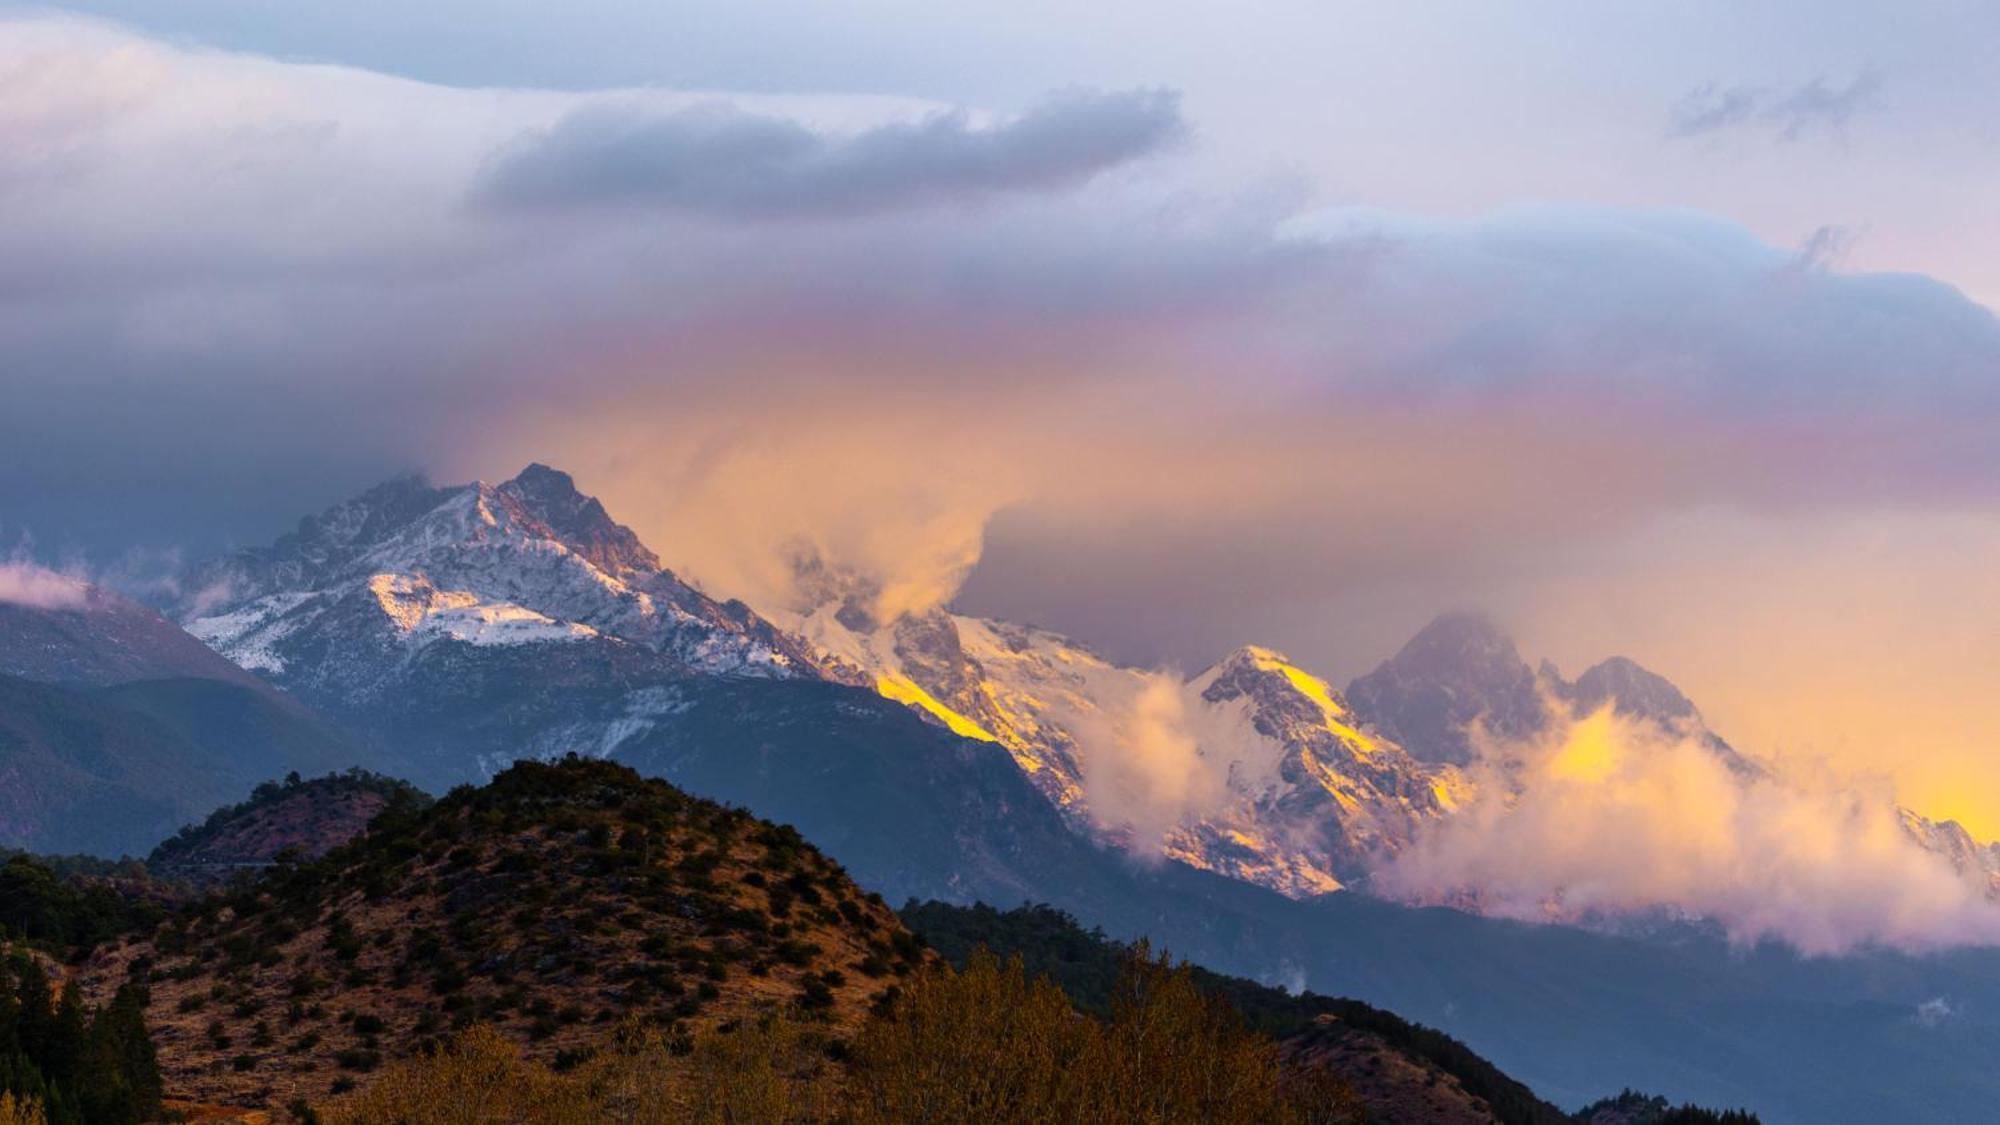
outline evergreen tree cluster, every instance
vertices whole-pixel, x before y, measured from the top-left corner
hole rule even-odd
[[[140,985],[125,985],[106,1006],[89,1012],[74,981],[55,992],[42,962],[27,952],[15,948],[0,965],[0,1096],[11,1096],[16,1105],[38,1106],[48,1125],[130,1125],[159,1119],[162,1088],[154,1050],[144,1019],[146,996]]]

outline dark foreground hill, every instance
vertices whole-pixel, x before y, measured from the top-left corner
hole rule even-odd
[[[919,965],[923,955],[888,908],[858,889],[839,867],[791,832],[603,762],[515,765],[484,788],[461,788],[431,807],[393,806],[362,835],[317,861],[274,869],[262,879],[175,917],[153,934],[101,948],[82,974],[93,995],[132,979],[149,984],[148,1016],[170,1093],[228,1105],[281,1105],[297,1098],[322,1100],[381,1066],[476,1024],[490,1026],[541,1062],[578,1057],[627,1019],[697,1031],[773,1008],[800,1008],[835,1028],[857,1023],[888,988]]]

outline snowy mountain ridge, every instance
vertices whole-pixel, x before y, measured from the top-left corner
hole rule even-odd
[[[568,476],[535,464],[511,481],[438,489],[417,478],[399,478],[307,520],[272,547],[237,552],[196,568],[183,585],[188,592],[175,607],[189,631],[238,663],[311,695],[339,691],[361,699],[376,693],[436,644],[487,646],[590,643],[637,646],[690,673],[783,676],[817,673],[812,654],[737,603],[717,603],[676,578],[630,530],[612,521],[596,500],[577,494]]]

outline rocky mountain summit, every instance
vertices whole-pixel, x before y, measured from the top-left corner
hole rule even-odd
[[[1510,637],[1490,616],[1453,611],[1434,619],[1393,657],[1350,684],[1347,692],[1360,719],[1423,761],[1468,764],[1482,757],[1483,747],[1520,745],[1542,737],[1565,712],[1578,717],[1609,707],[1621,718],[1647,724],[1665,736],[1694,738],[1737,772],[1755,775],[1760,769],[1710,729],[1698,709],[1674,683],[1623,656],[1606,658],[1569,681],[1550,661],[1531,668]]]
[[[678,579],[625,527],[611,520],[597,500],[578,494],[569,475],[535,464],[508,482],[435,489],[417,477],[394,480],[307,520],[270,548],[240,551],[195,568],[176,607],[190,631],[234,660],[308,696],[337,694],[342,701],[379,696],[411,664],[419,664],[433,647],[493,647],[549,643],[640,648],[651,662],[671,671],[782,676],[813,671],[813,656],[739,603],[718,603]]]
[[[1425,626],[1395,656],[1348,686],[1348,695],[1361,715],[1384,736],[1400,743],[1421,760],[1466,766],[1478,756],[1474,730],[1499,740],[1521,740],[1536,734],[1546,722],[1542,683],[1520,655],[1513,642],[1489,617],[1468,613],[1446,613]]]

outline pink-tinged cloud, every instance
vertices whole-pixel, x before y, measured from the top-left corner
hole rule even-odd
[[[70,575],[45,568],[28,561],[16,559],[11,561],[0,561],[0,603],[52,610],[83,608],[88,602],[89,587],[86,582]]]

